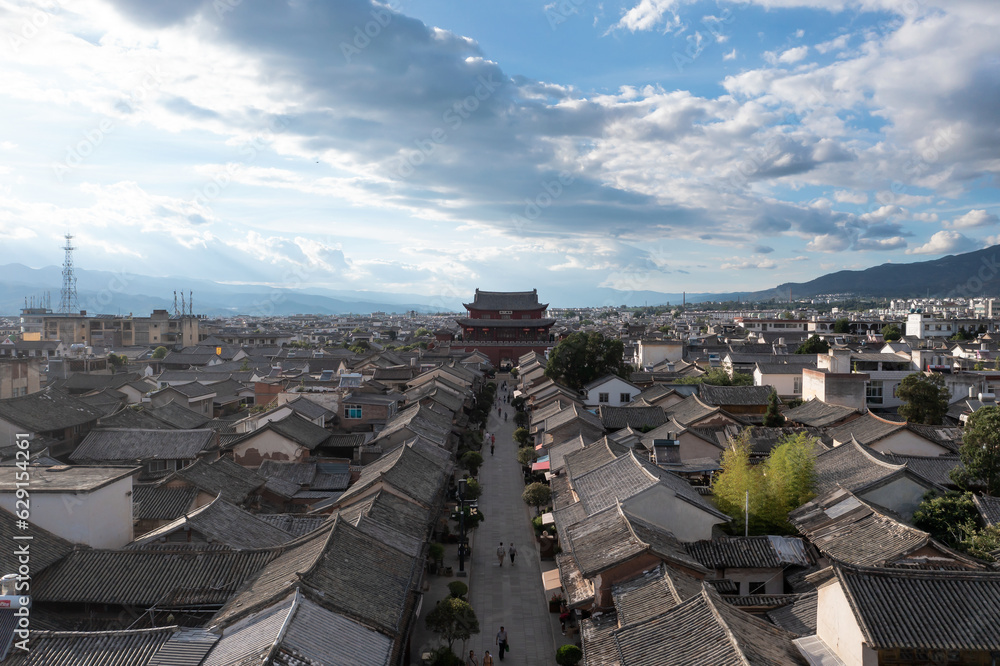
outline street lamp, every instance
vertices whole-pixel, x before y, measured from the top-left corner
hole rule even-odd
[[[467,479],[463,477],[458,480],[459,520],[459,526],[460,532],[458,548],[459,552],[459,567],[458,576],[463,578],[466,574],[464,569],[466,546],[466,533],[464,503],[467,484]]]

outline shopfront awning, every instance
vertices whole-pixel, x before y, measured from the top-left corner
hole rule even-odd
[[[559,572],[558,567],[549,571],[542,572],[543,585],[547,596],[550,592],[559,591],[561,588],[561,582],[559,576]]]
[[[542,471],[548,471],[550,468],[550,460],[548,455],[540,458],[535,462],[533,463],[531,468],[533,472]]]

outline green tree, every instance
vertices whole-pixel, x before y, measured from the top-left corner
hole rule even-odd
[[[515,415],[514,420],[516,426],[520,428],[526,428],[529,424],[530,418],[527,412],[522,411],[518,411]]]
[[[941,424],[948,407],[950,398],[950,392],[945,384],[944,376],[939,373],[926,375],[920,371],[904,376],[895,394],[904,402],[898,409],[899,414],[909,421],[917,423],[935,425]]]
[[[525,467],[529,467],[536,459],[536,453],[533,447],[529,446],[524,447],[520,447],[517,452],[517,459],[520,464]]]
[[[461,465],[466,468],[471,476],[475,476],[483,462],[483,456],[477,451],[470,450],[466,452],[461,456],[460,461]]]
[[[748,374],[734,371],[732,377],[722,368],[713,368],[701,376],[693,377],[686,377],[678,379],[673,383],[688,384],[699,384],[703,383],[718,386],[749,386],[753,385],[753,376]]]
[[[994,553],[1000,550],[1000,524],[995,524],[976,531],[967,536],[962,545],[963,550],[973,556],[988,561],[995,561]]]
[[[846,318],[841,318],[834,321],[833,332],[836,333],[845,334],[850,333],[850,320]]]
[[[547,484],[539,482],[534,482],[526,486],[522,494],[522,499],[526,504],[535,508],[537,515],[541,506],[548,505],[551,500],[551,489]]]
[[[465,501],[475,501],[482,495],[482,486],[475,478],[470,477],[466,479],[466,486],[464,496]]]
[[[631,370],[624,360],[624,346],[621,340],[609,338],[598,332],[578,332],[570,335],[555,346],[550,353],[544,375],[575,390],[579,390],[586,384],[607,374],[614,374],[627,379]]]
[[[889,323],[882,327],[881,332],[883,338],[886,342],[890,342],[898,340],[902,337],[902,332],[899,326],[894,323]]]
[[[788,522],[788,513],[797,508],[814,497],[815,477],[814,460],[815,439],[804,433],[784,436],[763,464],[763,476],[766,501],[762,508],[762,517],[766,523],[783,531],[792,531],[792,527]]]
[[[937,495],[932,491],[927,493],[913,515],[913,525],[927,532],[936,539],[952,547],[961,548],[961,544],[970,534],[975,532],[977,527],[978,512],[973,502],[971,493],[948,492],[944,495]]]
[[[433,333],[428,329],[424,327],[420,327],[414,331],[414,337],[420,337],[429,336]]]
[[[469,603],[461,599],[449,596],[439,602],[426,616],[426,625],[429,630],[440,635],[443,639],[447,641],[448,649],[452,649],[455,640],[468,641],[472,636],[480,633],[480,626],[475,613]]]
[[[997,495],[1000,490],[1000,406],[980,407],[969,417],[965,427],[963,442],[959,451],[962,466],[951,471],[951,478],[961,487],[982,486],[989,495]]]
[[[159,346],[154,349],[152,356],[152,359],[161,359],[165,357],[168,352],[167,348],[163,346]]]
[[[743,534],[747,525],[745,505],[749,492],[750,510],[750,525],[754,526],[758,508],[764,499],[763,490],[763,476],[758,468],[754,467],[750,461],[751,445],[749,437],[750,429],[745,429],[735,441],[722,453],[721,460],[722,472],[716,477],[712,487],[712,496],[719,509],[734,519],[733,524],[734,533]]]
[[[781,414],[780,409],[781,402],[776,392],[772,390],[769,397],[768,406],[763,421],[764,427],[782,427],[785,423],[785,417]]]
[[[108,363],[116,370],[127,365],[127,358],[124,354],[120,355],[112,353],[109,353],[107,359]]]
[[[517,428],[513,434],[513,438],[520,448],[530,444],[530,432],[525,428]]]
[[[813,335],[808,338],[805,342],[796,349],[795,354],[820,354],[827,353],[830,347],[828,343],[817,336]]]

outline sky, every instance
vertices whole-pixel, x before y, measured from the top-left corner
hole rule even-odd
[[[127,274],[185,276],[222,282],[422,294],[467,301],[475,290],[537,289],[544,303],[597,306],[604,291],[723,292],[763,289],[841,269],[926,260],[1000,243],[1000,42],[1000,5],[994,0],[580,0],[487,2],[482,0],[171,0],[47,0],[36,2],[0,1],[0,263],[61,264],[64,233],[74,233],[76,266]]]

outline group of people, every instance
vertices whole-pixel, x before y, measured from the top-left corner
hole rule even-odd
[[[502,567],[506,556],[509,555],[511,566],[513,566],[517,552],[514,544],[511,542],[506,550],[502,541],[500,543],[497,553],[499,564]]]
[[[501,626],[496,636],[495,641],[500,661],[503,661],[505,653],[509,651],[508,636],[504,626]],[[481,665],[475,656],[474,650],[470,650],[464,666],[493,666],[494,662],[490,651],[486,649]]]

